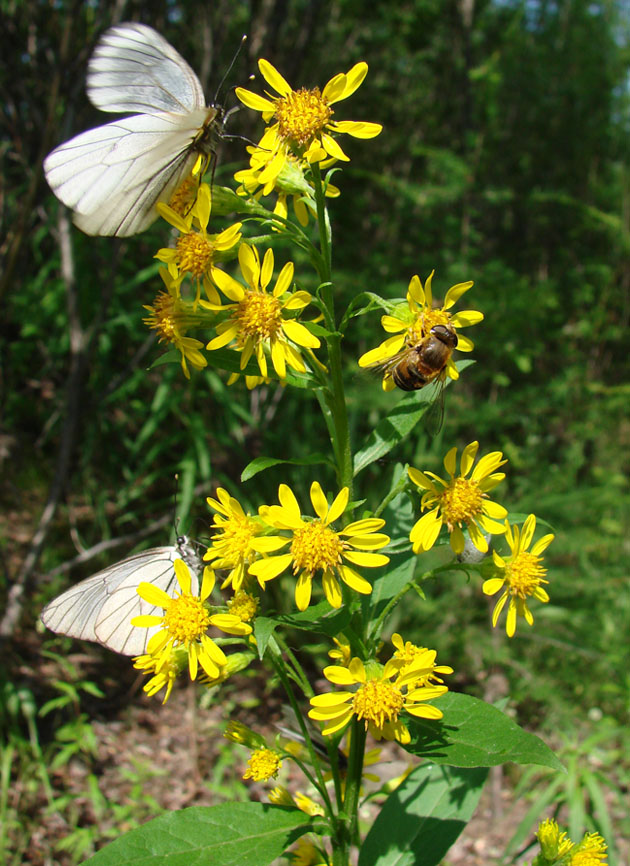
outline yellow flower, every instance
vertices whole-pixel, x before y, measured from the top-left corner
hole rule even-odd
[[[352,95],[362,83],[368,71],[367,63],[361,62],[352,67],[347,74],[339,73],[328,82],[322,92],[318,88],[293,90],[283,77],[268,61],[261,59],[258,64],[262,76],[278,95],[261,96],[243,88],[236,88],[236,96],[248,107],[261,112],[265,122],[274,121],[273,125],[268,127],[258,145],[259,167],[265,164],[259,180],[262,185],[275,182],[283,168],[288,155],[292,153],[310,163],[319,163],[331,157],[345,162],[349,159],[333,136],[337,133],[347,134],[359,138],[369,139],[379,134],[383,127],[379,124],[366,122],[334,121],[332,105]]]
[[[143,691],[150,697],[159,692],[162,688],[166,689],[162,704],[166,703],[171,693],[174,682],[185,666],[186,660],[186,653],[169,647],[165,651],[155,654],[145,654],[134,658],[134,668],[141,670],[145,675],[154,674],[143,687]]]
[[[348,503],[349,489],[343,488],[329,507],[319,482],[313,482],[310,489],[310,498],[317,517],[303,520],[298,501],[289,487],[282,483],[279,488],[279,505],[262,507],[259,511],[264,521],[272,527],[291,532],[290,536],[266,536],[257,541],[257,549],[264,554],[270,554],[250,565],[249,573],[255,576],[262,587],[290,566],[298,578],[295,590],[295,601],[299,610],[305,610],[310,603],[313,579],[316,573],[321,573],[324,593],[331,606],[338,608],[343,603],[338,577],[354,591],[364,594],[372,593],[372,586],[347,563],[361,567],[378,567],[389,563],[388,556],[371,552],[388,545],[389,537],[376,531],[386,525],[383,519],[369,518],[353,522],[340,531],[333,529],[332,524],[343,515]],[[290,544],[290,552],[274,554]]]
[[[350,644],[342,638],[341,641],[333,637],[333,641],[337,647],[328,651],[328,656],[332,659],[345,666],[350,662],[352,655]]]
[[[288,154],[280,174],[276,177],[272,177],[265,183],[261,182],[265,167],[265,161],[260,159],[259,151],[249,148],[252,153],[249,168],[235,173],[234,178],[242,185],[236,190],[239,195],[253,197],[257,199],[276,191],[278,197],[273,213],[285,220],[288,218],[288,201],[291,197],[297,221],[303,226],[308,225],[309,211],[316,212],[314,189],[305,176],[308,165],[306,161]],[[328,182],[325,187],[325,196],[332,198],[340,196],[340,189]],[[336,161],[330,160],[320,164],[322,169]]]
[[[489,548],[483,533],[502,534],[506,531],[504,524],[498,522],[506,517],[508,510],[488,498],[488,492],[505,478],[505,474],[495,471],[506,462],[501,451],[491,452],[480,459],[469,477],[478,449],[478,441],[466,446],[462,453],[460,465],[460,475],[456,476],[456,460],[457,448],[451,448],[444,459],[444,466],[451,479],[447,481],[431,472],[424,473],[410,466],[408,471],[411,481],[425,491],[421,500],[421,510],[431,509],[419,519],[411,530],[410,537],[415,553],[425,552],[433,546],[443,525],[449,530],[452,550],[457,554],[463,552],[465,541],[461,526],[466,524],[472,544],[484,554]]]
[[[501,570],[502,576],[486,580],[483,585],[483,592],[491,597],[505,587],[504,591],[498,600],[493,611],[492,623],[494,628],[508,599],[509,603],[506,624],[506,632],[509,638],[514,635],[518,616],[522,616],[531,627],[534,618],[527,605],[527,597],[531,596],[544,603],[549,602],[549,595],[541,585],[549,583],[545,578],[547,571],[542,565],[541,553],[546,549],[554,538],[554,534],[548,534],[539,539],[529,552],[528,548],[533,538],[536,525],[535,514],[529,514],[521,530],[505,521],[506,538],[511,551],[511,556],[503,558],[493,549],[493,560],[497,568]]]
[[[442,307],[433,309],[432,284],[433,270],[423,286],[417,274],[410,281],[407,293],[407,309],[396,309],[396,315],[384,315],[380,320],[385,331],[395,335],[388,338],[377,347],[367,352],[360,357],[358,362],[360,367],[369,367],[376,364],[382,364],[393,358],[406,346],[416,346],[429,335],[434,325],[449,325],[456,330],[477,324],[484,319],[482,312],[474,310],[466,310],[452,315],[449,311],[461,296],[473,286],[472,281],[456,284],[448,290]],[[457,351],[469,352],[473,350],[474,344],[470,339],[457,333]],[[453,360],[449,358],[445,371],[447,376],[454,380],[458,378],[459,374]],[[383,381],[383,389],[390,392],[395,386],[390,370],[385,370]]]
[[[443,680],[437,674],[453,674],[452,667],[445,665],[435,665],[437,652],[424,647],[419,647],[409,641],[405,642],[399,633],[393,633],[392,640],[395,650],[393,657],[403,663],[403,669],[412,666],[420,670],[415,686],[419,687],[424,685],[443,684]]]
[[[156,206],[161,216],[181,233],[174,248],[164,248],[159,250],[155,257],[167,265],[172,276],[188,273],[197,281],[197,291],[195,305],[199,302],[201,279],[209,299],[215,302],[219,300],[216,291],[209,281],[209,275],[212,267],[222,254],[237,245],[241,238],[242,223],[236,223],[217,235],[208,235],[207,228],[211,211],[211,194],[208,184],[201,184],[195,204],[184,217],[166,203],[158,203]],[[200,232],[193,228],[194,219],[199,224]]]
[[[607,846],[604,838],[597,833],[586,833],[580,842],[575,845],[568,836],[566,832],[561,832],[556,821],[552,819],[547,819],[538,826],[537,835],[541,849],[541,855],[533,862],[538,866],[545,864],[558,864],[558,866],[603,866],[607,860]]]
[[[283,314],[301,311],[311,302],[311,295],[305,291],[290,292],[289,288],[293,280],[294,267],[291,261],[282,268],[271,295],[266,290],[273,273],[274,260],[273,251],[268,249],[261,264],[256,248],[243,243],[239,250],[239,264],[248,289],[223,271],[213,268],[212,277],[215,283],[233,303],[224,305],[200,301],[203,306],[217,311],[232,310],[231,316],[216,327],[218,336],[209,342],[206,348],[212,350],[222,348],[234,342],[233,348],[241,353],[240,369],[244,369],[254,354],[262,377],[268,374],[267,356],[270,355],[274,370],[281,380],[285,379],[287,366],[299,372],[305,372],[306,368],[298,347],[310,349],[319,347],[320,341],[303,325],[291,318],[285,318]]]
[[[207,365],[207,361],[201,352],[204,344],[199,340],[185,336],[188,327],[198,325],[193,309],[194,304],[181,300],[179,293],[180,278],[173,278],[165,269],[160,268],[159,272],[167,288],[166,292],[162,291],[155,298],[152,305],[143,305],[151,315],[143,319],[144,324],[158,332],[158,342],[171,343],[181,354],[181,365],[185,376],[190,379],[189,364],[196,369],[202,369]]]
[[[582,840],[571,849],[567,862],[567,866],[601,866],[607,861],[607,846],[603,837],[597,833],[589,833],[584,836]]]
[[[289,851],[291,866],[328,866],[328,862],[314,844],[302,837],[297,843],[295,849],[290,852]]]
[[[202,559],[212,562],[213,569],[231,569],[223,583],[222,588],[231,585],[235,593],[241,589],[248,566],[259,556],[255,544],[255,539],[264,532],[264,526],[259,518],[245,513],[238,501],[222,488],[216,490],[217,499],[207,498],[208,505],[216,512],[212,526],[216,530],[211,537],[211,544]]]
[[[365,664],[355,656],[347,666],[330,666],[324,669],[324,675],[332,684],[356,688],[352,691],[332,692],[317,695],[310,700],[312,707],[308,714],[310,718],[324,723],[323,735],[332,735],[342,730],[354,716],[365,722],[365,726],[376,739],[396,740],[403,745],[410,742],[410,733],[400,717],[403,711],[417,717],[437,720],[443,717],[442,711],[425,702],[438,698],[449,690],[445,685],[416,685],[428,671],[423,657],[406,666],[394,656],[384,666],[374,661]]]
[[[561,832],[557,823],[554,819],[547,819],[540,823],[536,834],[545,860],[552,862],[561,858],[571,849],[573,845],[572,841],[568,838],[566,832]]]
[[[253,752],[248,761],[248,769],[242,779],[252,779],[257,782],[269,780],[271,778],[276,778],[282,763],[279,753],[267,748],[260,748]]]
[[[214,573],[210,568],[205,568],[199,597],[191,594],[191,576],[187,565],[180,558],[174,561],[174,568],[181,592],[173,598],[154,584],[143,582],[137,588],[138,595],[152,605],[164,608],[164,615],[139,615],[131,620],[132,625],[145,628],[162,627],[150,639],[147,646],[147,654],[157,656],[170,648],[185,647],[188,654],[188,665],[191,679],[196,679],[199,664],[210,678],[218,678],[227,664],[227,658],[220,647],[207,635],[208,628],[212,626],[228,634],[237,635],[251,634],[251,626],[241,622],[239,618],[230,614],[210,614],[205,603],[214,587],[215,579]]]
[[[227,604],[229,612],[239,617],[244,622],[250,622],[256,617],[260,602],[258,598],[243,590],[239,590]]]

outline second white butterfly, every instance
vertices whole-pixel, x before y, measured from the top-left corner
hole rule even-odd
[[[219,106],[207,106],[199,79],[187,63],[163,37],[150,27],[136,23],[124,23],[108,29],[98,43],[88,63],[87,91],[90,102],[103,111],[134,114],[80,134],[53,150],[43,162],[48,183],[57,197],[74,211],[74,223],[89,235],[122,236],[133,235],[146,229],[158,216],[154,205],[159,201],[168,201],[176,188],[191,172],[199,156],[207,157],[214,153],[216,140],[222,130],[223,112]]]

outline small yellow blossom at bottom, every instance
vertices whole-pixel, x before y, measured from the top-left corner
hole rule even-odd
[[[521,530],[505,521],[506,537],[512,556],[502,557],[493,549],[494,564],[500,571],[501,576],[488,579],[483,584],[482,589],[485,594],[491,596],[504,589],[496,604],[493,612],[492,623],[494,628],[509,597],[506,625],[506,632],[509,638],[515,635],[517,616],[522,616],[529,625],[533,624],[534,618],[527,605],[527,597],[530,596],[544,603],[549,602],[549,595],[541,584],[549,583],[545,578],[547,571],[543,566],[541,554],[549,545],[554,538],[554,534],[548,534],[539,539],[528,552],[528,548],[533,538],[536,525],[536,517],[530,513]]]
[[[571,851],[567,862],[567,866],[600,866],[606,862],[607,858],[607,846],[603,837],[596,833],[589,833],[584,836],[581,842],[577,843]]]
[[[267,748],[261,748],[253,752],[248,761],[248,769],[242,779],[252,779],[257,782],[266,781],[277,776],[279,770],[282,766],[282,762],[278,753]]]
[[[145,675],[154,674],[143,687],[143,691],[150,697],[158,693],[162,688],[166,689],[162,704],[166,703],[171,693],[175,680],[186,664],[186,653],[170,649],[156,655],[146,654],[134,658],[134,668],[141,670]]]
[[[546,819],[539,826],[536,834],[541,848],[541,853],[534,859],[533,866],[603,866],[607,860],[607,846],[603,837],[597,833],[586,833],[578,844],[574,844],[564,831],[561,832],[557,823],[554,819]]]
[[[541,848],[542,855],[547,861],[552,862],[564,856],[571,848],[573,844],[567,836],[567,832],[561,832],[557,823],[554,819],[545,819],[539,826],[536,834]]]

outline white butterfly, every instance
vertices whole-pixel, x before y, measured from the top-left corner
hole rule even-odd
[[[152,548],[133,555],[80,582],[49,603],[41,613],[42,622],[52,631],[75,638],[97,642],[124,655],[132,656],[144,654],[149,639],[158,628],[148,629],[132,626],[130,622],[132,617],[163,612],[141,598],[136,591],[139,584],[144,581],[151,583],[171,595],[179,587],[172,564],[180,557],[190,566],[192,581],[191,592],[196,595],[199,589],[198,574],[201,570],[201,562],[195,549],[185,536],[180,536],[175,546]]]
[[[48,183],[57,197],[74,211],[74,223],[87,234],[127,236],[143,231],[157,218],[155,202],[168,200],[176,188],[191,172],[200,154],[208,156],[215,151],[215,142],[222,129],[223,111],[217,106],[207,106],[199,79],[178,52],[152,28],[138,23],[124,23],[110,28],[101,38],[88,63],[87,94],[92,103],[103,111],[123,113],[140,112],[80,134],[53,150],[43,162]]]

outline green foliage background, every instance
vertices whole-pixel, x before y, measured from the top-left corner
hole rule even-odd
[[[476,363],[448,393],[446,426],[436,440],[415,435],[395,457],[436,471],[447,448],[479,438],[482,450],[502,449],[511,460],[502,500],[516,513],[536,512],[558,535],[548,554],[551,604],[535,611],[535,628],[520,629],[512,643],[488,632],[488,610],[479,591],[456,574],[435,586],[401,628],[429,626],[442,660],[454,665],[469,692],[482,694],[493,670],[502,670],[524,721],[537,728],[587,725],[602,714],[618,721],[628,704],[627,629],[628,480],[630,444],[628,339],[630,268],[630,116],[628,98],[630,11],[625,1],[411,0],[400,4],[343,0],[206,3],[173,1],[117,3],[117,20],[140,20],[158,29],[197,70],[210,98],[245,31],[250,39],[227,84],[245,84],[260,55],[274,63],[294,86],[320,84],[364,58],[371,66],[367,80],[338,116],[384,123],[382,136],[348,146],[352,161],[336,179],[343,195],[331,205],[338,290],[348,300],[361,289],[402,297],[412,274],[436,270],[435,295],[462,280],[475,279],[469,302],[486,316],[474,334]],[[42,179],[41,160],[54,145],[104,120],[84,95],[85,66],[97,36],[113,22],[113,3],[2,1],[0,5],[2,161],[1,392],[2,597],[18,582],[45,504],[51,501],[54,512],[7,641],[24,652],[42,604],[67,584],[67,575],[47,582],[42,575],[103,540],[130,535],[135,544],[144,527],[163,522],[150,541],[162,545],[168,537],[175,472],[180,476],[179,512],[185,529],[202,539],[210,523],[202,498],[221,483],[253,506],[272,499],[286,472],[275,468],[238,487],[242,466],[260,454],[297,457],[324,449],[326,431],[309,394],[267,388],[249,395],[210,369],[185,382],[177,366],[148,368],[160,352],[140,320],[159,285],[153,254],[166,241],[163,223],[130,240],[96,239],[71,231],[73,275],[62,272],[60,207]],[[345,342],[355,445],[364,440],[391,400],[355,365],[358,355],[382,339],[377,315],[356,320]],[[227,184],[244,157],[244,142],[224,143],[215,182]],[[72,572],[75,580],[128,553],[124,544]],[[243,110],[231,122],[230,131],[254,138],[261,131]],[[311,480],[312,470],[294,470],[289,480],[296,489]],[[396,468],[386,462],[373,470],[374,482]]]

